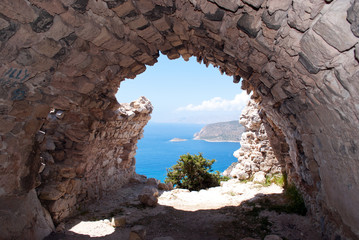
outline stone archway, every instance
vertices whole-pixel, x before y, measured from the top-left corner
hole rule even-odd
[[[359,132],[358,123],[358,36],[358,2],[349,0],[324,1],[276,0],[81,0],[5,0],[0,3],[0,111],[1,115],[0,124],[0,191],[2,231],[14,237],[24,234],[40,237],[46,235],[51,229],[34,190],[36,186],[44,205],[56,212],[55,220],[67,216],[80,199],[90,198],[119,185],[130,175],[134,150],[142,128],[146,123],[151,108],[145,101],[132,106],[138,110],[124,106],[118,111],[119,106],[114,97],[117,87],[126,78],[133,78],[155,63],[160,50],[171,59],[194,56],[205,63],[218,66],[220,71],[234,76],[234,83],[243,77],[242,88],[252,92],[269,120],[285,134],[292,163],[291,176],[304,193],[311,211],[322,224],[323,233],[329,236],[343,235],[354,239],[358,237],[359,215],[354,211],[359,205],[359,189],[357,149]],[[96,170],[103,164],[111,178]],[[23,215],[21,223],[15,216]],[[27,206],[36,206],[30,210]]]

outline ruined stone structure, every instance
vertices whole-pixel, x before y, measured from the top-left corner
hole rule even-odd
[[[148,119],[149,108],[146,103],[138,104],[139,110],[133,111],[126,107],[120,108],[114,97],[120,82],[127,78],[133,78],[155,63],[160,51],[171,59],[194,56],[201,62],[218,66],[221,72],[234,76],[235,83],[243,78],[242,87],[253,94],[273,129],[280,129],[289,148],[290,163],[287,170],[295,183],[302,190],[311,213],[321,225],[323,236],[339,240],[341,235],[349,239],[359,239],[359,174],[358,148],[359,126],[358,118],[359,36],[359,2],[353,0],[114,0],[1,0],[0,5],[0,181],[0,231],[4,238],[15,237],[40,238],[52,231],[48,211],[55,222],[71,214],[75,205],[86,199],[96,197],[121,185],[133,171],[133,152],[142,127]]]
[[[288,146],[285,141],[285,138],[280,129],[272,129],[276,126],[270,123],[265,117],[264,113],[260,111],[258,104],[251,99],[243,110],[239,120],[240,124],[244,126],[246,130],[241,137],[241,148],[235,151],[233,155],[239,160],[233,164],[223,172],[223,175],[242,180],[249,179],[259,172],[264,175],[268,175],[281,174],[285,169],[286,164],[290,165],[291,163],[288,153]]]

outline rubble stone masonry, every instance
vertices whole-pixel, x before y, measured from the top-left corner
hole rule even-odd
[[[1,0],[0,5],[0,226],[1,237],[19,239],[40,239],[52,231],[52,221],[57,222],[73,214],[78,205],[123,185],[134,171],[136,142],[149,118],[152,106],[143,98],[130,105],[119,105],[114,98],[122,80],[135,77],[146,70],[146,66],[155,64],[160,51],[171,59],[195,57],[204,64],[217,66],[221,72],[233,76],[236,83],[242,78],[242,88],[252,93],[269,125],[282,133],[288,147],[289,163],[286,168],[288,175],[303,193],[310,212],[320,224],[324,239],[359,239],[359,162],[358,158],[359,120],[359,62],[359,1],[354,0],[95,0]]]

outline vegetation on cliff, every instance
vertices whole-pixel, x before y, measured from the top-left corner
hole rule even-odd
[[[170,182],[179,188],[181,188],[198,191],[199,190],[219,186],[221,180],[225,180],[218,171],[212,173],[212,165],[215,161],[214,159],[210,160],[204,158],[200,152],[199,155],[192,155],[188,153],[180,156],[180,158],[175,165],[168,169],[167,170],[167,177],[165,181],[166,183]]]

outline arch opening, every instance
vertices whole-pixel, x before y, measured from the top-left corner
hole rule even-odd
[[[38,171],[41,164],[41,147],[54,152],[54,160],[63,161],[65,167],[54,171],[62,174],[52,185],[50,181],[47,188],[52,189],[50,198],[69,197],[62,204],[67,206],[77,200],[68,192],[77,189],[77,176],[84,176],[92,170],[91,164],[106,159],[112,142],[102,140],[115,133],[114,126],[119,129],[118,140],[124,140],[114,154],[123,156],[120,160],[116,158],[126,174],[130,174],[129,163],[122,159],[130,157],[138,137],[129,129],[134,120],[124,117],[120,125],[115,126],[116,112],[119,106],[114,97],[118,84],[126,78],[133,78],[155,63],[160,51],[171,58],[196,56],[205,63],[219,66],[221,71],[234,76],[236,81],[243,77],[242,88],[253,92],[267,118],[282,130],[289,148],[289,155],[293,167],[289,171],[305,195],[312,214],[322,223],[323,232],[329,236],[346,236],[354,239],[358,237],[359,216],[351,210],[358,207],[359,191],[357,151],[358,124],[358,37],[357,27],[358,1],[331,1],[315,0],[308,2],[293,0],[279,2],[274,0],[212,1],[129,0],[125,1],[53,1],[54,5],[35,0],[14,2],[6,0],[1,4],[0,105],[1,120],[0,134],[1,142],[0,197],[4,207],[4,227],[9,236],[17,236],[31,230],[33,235],[42,236],[49,231],[44,213],[33,189],[38,186]],[[24,223],[16,226],[12,214],[19,206],[18,202],[24,206],[36,203],[37,207],[24,213],[27,217]],[[98,195],[110,183],[103,181],[94,192],[79,190],[79,195]],[[138,122],[145,124],[146,116],[138,112]],[[53,118],[46,119],[51,108],[55,109]],[[97,182],[100,177],[91,175],[87,180]],[[60,110],[65,116],[60,120],[56,115]],[[37,225],[29,221],[37,214]],[[56,152],[58,147],[69,150]],[[104,152],[92,152],[97,148]],[[53,208],[60,206],[50,202]],[[45,139],[39,130],[46,133]]]

